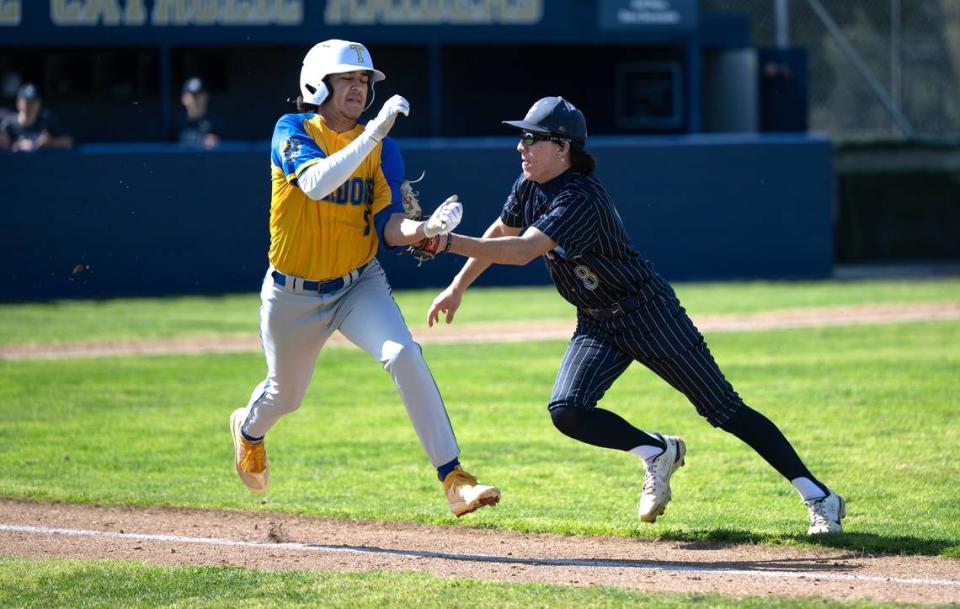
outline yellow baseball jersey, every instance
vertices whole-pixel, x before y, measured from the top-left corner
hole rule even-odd
[[[374,256],[382,239],[383,226],[393,213],[403,213],[400,185],[405,171],[398,145],[391,139],[385,137],[364,159],[350,178],[335,191],[320,200],[311,199],[297,184],[297,178],[304,170],[345,147],[363,132],[364,126],[358,125],[350,131],[338,133],[327,127],[317,114],[287,114],[280,118],[274,130],[271,155],[272,190],[271,195],[269,260],[273,267],[285,274],[316,280],[326,280],[341,276],[369,262]]]

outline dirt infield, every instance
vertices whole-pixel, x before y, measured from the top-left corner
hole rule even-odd
[[[382,570],[430,573],[443,578],[468,578],[494,581],[613,586],[649,591],[715,593],[738,596],[812,596],[836,599],[868,599],[891,602],[960,603],[960,560],[930,557],[866,556],[848,551],[756,545],[724,545],[713,543],[684,543],[617,538],[552,536],[474,529],[460,525],[444,526],[305,518],[275,513],[31,503],[0,500],[0,554],[32,557],[110,558],[183,565],[232,565],[256,569],[361,571]]]
[[[900,322],[960,319],[960,302],[945,301],[928,303],[865,305],[853,307],[810,308],[737,315],[710,315],[694,316],[694,320],[702,332],[749,331],[830,326],[896,323]],[[0,346],[0,359],[46,359],[140,355],[223,353],[260,350],[259,336],[240,335],[199,336],[119,341],[91,341],[68,343]],[[572,336],[574,321],[521,321],[505,323],[442,324],[438,327],[411,326],[414,337],[419,343],[518,342],[533,340],[565,340]],[[349,344],[341,334],[335,334],[327,344],[333,345]]]

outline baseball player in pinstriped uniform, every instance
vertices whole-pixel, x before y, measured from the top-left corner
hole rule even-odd
[[[797,488],[810,513],[809,534],[840,533],[845,501],[812,475],[779,429],[763,415],[745,405],[716,364],[704,340],[680,304],[671,286],[634,250],[617,211],[602,185],[592,176],[596,163],[585,149],[587,130],[583,113],[561,97],[548,97],[535,102],[523,120],[503,123],[522,130],[519,145],[522,170],[498,218],[479,239],[452,234],[441,237],[444,249],[470,258],[448,287],[435,298],[427,316],[431,327],[443,311],[449,324],[462,301],[462,294],[491,263],[524,264],[541,255],[560,294],[577,307],[577,327],[559,369],[548,407],[554,424],[563,434],[589,444],[629,452],[641,458],[646,470],[639,506],[640,521],[654,522],[671,499],[670,478],[683,463],[687,447],[679,437],[644,432],[609,410],[597,408],[597,402],[633,361],[639,361],[685,395],[708,422],[742,439]]]
[[[451,196],[424,222],[405,219],[401,196],[404,164],[397,144],[387,136],[398,114],[409,114],[408,101],[397,95],[387,100],[376,117],[364,125],[357,121],[372,100],[374,83],[385,79],[362,44],[330,39],[313,47],[302,61],[298,113],[282,115],[275,127],[271,154],[272,176],[269,265],[261,290],[261,335],[268,369],[266,379],[255,388],[248,405],[233,412],[230,419],[237,472],[247,487],[258,494],[267,491],[269,470],[263,438],[280,417],[300,407],[324,343],[336,329],[379,361],[392,377],[422,445],[442,480],[452,512],[459,516],[499,501],[499,489],[481,484],[458,465],[459,448],[437,386],[391,294],[390,286],[375,256],[380,243],[388,247],[406,246],[453,230],[460,221],[462,206]]]

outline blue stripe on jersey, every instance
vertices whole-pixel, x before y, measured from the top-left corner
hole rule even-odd
[[[404,212],[400,187],[405,173],[405,165],[399,147],[392,138],[386,137],[382,140],[381,149],[381,168],[391,191],[391,201],[389,205],[374,216],[374,222],[381,246],[385,248],[395,247],[387,244],[383,237],[383,229],[392,214]]]
[[[381,167],[385,178],[390,187],[391,193],[391,204],[397,212],[402,213],[403,211],[401,190],[400,189],[401,183],[405,174],[405,168],[403,159],[399,147],[393,139],[389,137],[385,137],[382,141],[381,148]]]
[[[505,225],[521,228],[535,227],[557,243],[557,247],[544,257],[552,279],[561,295],[577,307],[592,308],[606,308],[635,294],[655,275],[652,264],[640,256],[630,241],[617,210],[603,187],[595,178],[571,170],[542,185],[518,177],[502,211],[501,218]]]
[[[274,130],[271,146],[271,160],[273,165],[281,168],[285,176],[295,175],[303,164],[318,158],[326,158],[326,155],[315,140],[305,131],[304,122],[312,118],[314,114],[284,114],[278,121]]]

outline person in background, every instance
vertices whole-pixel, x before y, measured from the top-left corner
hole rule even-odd
[[[210,150],[220,145],[222,120],[209,112],[209,94],[202,80],[197,77],[192,77],[184,82],[182,89],[181,100],[184,110],[179,119],[177,133],[177,138],[180,144]]]
[[[0,148],[14,152],[31,152],[46,149],[70,149],[73,145],[73,139],[64,129],[61,124],[51,112],[43,107],[43,101],[37,87],[31,83],[26,83],[17,90],[16,105],[16,113],[5,118],[0,124]]]

